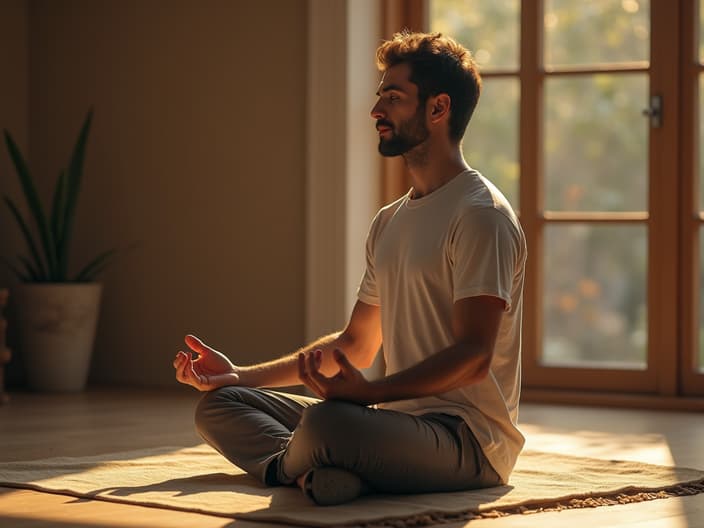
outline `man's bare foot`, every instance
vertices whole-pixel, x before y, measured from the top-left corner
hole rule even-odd
[[[305,480],[306,474],[301,474],[296,480],[296,482],[299,488],[301,488],[303,491],[305,484]]]
[[[305,495],[318,505],[325,506],[345,503],[355,499],[369,492],[369,488],[356,474],[340,468],[332,467],[322,467],[312,469],[295,480]]]

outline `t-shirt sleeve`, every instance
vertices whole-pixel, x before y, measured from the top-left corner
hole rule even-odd
[[[506,311],[510,310],[512,300],[511,293],[515,271],[521,255],[521,240],[519,228],[504,213],[492,208],[484,208],[469,212],[458,220],[451,238],[449,252],[452,269],[453,287],[453,302],[463,298],[485,295],[501,298],[506,304]]]
[[[379,225],[380,217],[380,213],[375,216],[372,222],[366,241],[366,268],[361,280],[357,293],[358,298],[364,303],[377,306],[380,305],[380,300],[376,281],[374,251]]]

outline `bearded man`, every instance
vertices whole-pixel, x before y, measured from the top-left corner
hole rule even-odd
[[[230,461],[269,485],[299,485],[306,495],[320,505],[343,503],[369,492],[398,493],[440,492],[506,484],[525,439],[517,428],[520,382],[522,300],[526,251],[525,237],[512,207],[495,186],[465,162],[460,144],[480,95],[482,82],[469,52],[454,40],[441,35],[403,32],[377,49],[377,64],[383,75],[371,113],[379,135],[379,152],[384,156],[402,156],[410,173],[412,188],[401,198],[381,209],[371,223],[366,245],[366,268],[347,327],[280,359],[251,366],[239,366],[192,335],[185,338],[191,352],[180,351],[173,362],[178,380],[206,392],[196,411],[196,427],[203,438]],[[381,379],[367,380],[360,370],[371,365],[382,344],[386,370]],[[305,384],[318,398],[281,393],[271,388]]]

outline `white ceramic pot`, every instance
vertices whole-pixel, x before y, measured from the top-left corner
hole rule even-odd
[[[30,388],[37,391],[78,392],[85,388],[92,353],[99,311],[102,285],[98,283],[19,284],[13,289],[12,298],[16,308],[18,347],[26,369]]]

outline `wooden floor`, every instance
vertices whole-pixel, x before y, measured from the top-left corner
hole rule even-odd
[[[135,390],[94,390],[75,395],[14,394],[9,405],[0,408],[0,461],[25,460],[55,456],[77,456],[167,445],[195,445],[201,443],[193,431],[192,416],[197,394],[185,388],[177,391]],[[704,416],[694,413],[586,408],[525,404],[521,413],[521,426],[527,437],[527,448],[597,457],[626,459],[704,469]],[[174,528],[181,527],[216,528],[279,528],[283,525],[236,521],[219,517],[95,501],[29,491],[0,488],[0,528],[71,527],[119,528],[124,527]],[[637,528],[704,528],[704,494],[691,497],[653,501],[636,504],[510,517],[441,525],[448,528],[467,526],[474,528],[565,528],[602,528],[606,527]]]

